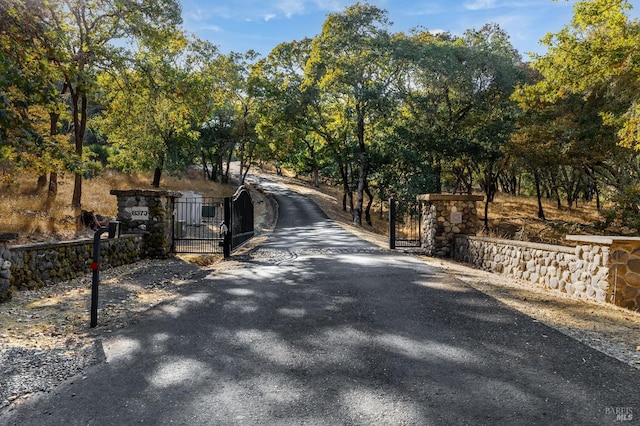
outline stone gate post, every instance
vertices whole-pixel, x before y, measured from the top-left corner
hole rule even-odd
[[[0,302],[11,299],[10,281],[11,277],[12,256],[8,247],[8,242],[13,239],[17,238],[17,234],[11,233],[0,233]]]
[[[455,235],[460,234],[475,235],[478,227],[478,222],[476,202],[484,200],[484,196],[471,195],[425,194],[417,197],[421,204],[423,219],[422,247],[428,256],[448,257],[452,255]]]
[[[147,190],[110,190],[111,195],[117,196],[118,208],[117,220],[121,222],[121,233],[139,233],[144,234],[142,248],[144,256],[154,258],[165,258],[171,254],[173,245],[173,215],[175,207],[175,199],[182,197],[182,193],[169,191]]]

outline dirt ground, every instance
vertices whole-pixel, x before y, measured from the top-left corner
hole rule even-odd
[[[221,259],[217,256],[176,258],[160,261],[145,260],[134,265],[108,270],[101,273],[100,298],[103,304],[99,312],[98,328],[89,329],[89,311],[91,292],[91,275],[36,291],[25,291],[15,294],[12,301],[0,305],[0,350],[12,347],[34,348],[45,350],[81,351],[115,330],[136,321],[137,316],[151,307],[177,298],[182,286],[193,285],[193,281],[216,268]],[[425,257],[413,253],[427,263],[444,270],[454,277],[530,316],[636,368],[640,368],[640,314],[608,305],[576,301],[539,289],[532,289],[510,280],[453,262]],[[344,215],[334,213],[339,210],[337,199],[303,184],[281,180],[293,190],[309,196],[334,219],[348,230],[383,247],[388,245],[386,237],[375,234],[349,224]],[[254,190],[258,235],[245,250],[262,241],[275,224],[277,217],[277,207],[270,198]],[[270,179],[279,180],[275,175],[266,175]],[[17,399],[22,395],[14,395],[11,399]]]

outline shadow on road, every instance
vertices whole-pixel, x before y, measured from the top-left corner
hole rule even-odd
[[[45,395],[11,419],[18,424],[126,424],[141,420],[154,424],[480,424],[608,424],[616,421],[612,407],[640,407],[637,389],[640,377],[638,371],[581,344],[512,309],[410,256],[390,253],[352,236],[329,220],[305,199],[277,193],[281,214],[277,229],[264,244],[215,268],[211,273],[183,291],[182,298],[149,311],[140,322],[103,342],[106,362],[50,395]]]

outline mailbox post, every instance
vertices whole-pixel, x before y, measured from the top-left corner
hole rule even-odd
[[[108,227],[102,227],[97,230],[94,235],[93,254],[93,258],[89,268],[92,270],[92,289],[91,298],[90,321],[90,327],[93,328],[97,326],[97,313],[98,305],[100,258],[100,247],[101,237],[104,233],[108,233],[108,238],[118,238],[120,233],[120,222],[116,221],[110,221]]]

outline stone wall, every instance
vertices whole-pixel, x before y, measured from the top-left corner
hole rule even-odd
[[[453,251],[454,239],[456,235],[472,235],[476,233],[478,224],[476,202],[483,200],[483,196],[438,194],[427,194],[416,197],[422,206],[423,224],[422,247],[429,256],[450,257]]]
[[[54,243],[40,243],[31,245],[1,246],[0,254],[5,264],[9,264],[9,285],[0,294],[0,302],[11,298],[11,288],[18,289],[36,289],[78,277],[90,272],[89,266],[93,259],[93,239],[83,239],[74,241]],[[142,238],[138,235],[128,235],[113,239],[101,239],[101,253],[100,264],[102,269],[130,264],[141,259]]]
[[[575,248],[472,236],[461,235],[456,237],[453,258],[485,270],[500,274],[540,287],[566,294],[573,298],[591,300],[610,303],[634,310],[640,309],[640,238],[628,238],[579,236],[567,236],[567,239],[576,242]]]
[[[10,281],[11,273],[10,269],[11,265],[11,254],[5,241],[0,241],[0,302],[8,298],[10,291]]]
[[[120,234],[127,235],[119,238],[101,240],[101,269],[133,263],[143,258],[164,258],[172,255],[173,243],[173,219],[175,199],[181,197],[181,193],[166,191],[134,190],[112,190],[110,194],[118,196],[118,221],[120,221]],[[89,272],[89,266],[93,259],[93,239],[81,240],[51,244],[39,244],[10,247],[5,243],[16,235],[0,233],[0,302],[11,298],[11,289],[34,289],[75,278]]]

